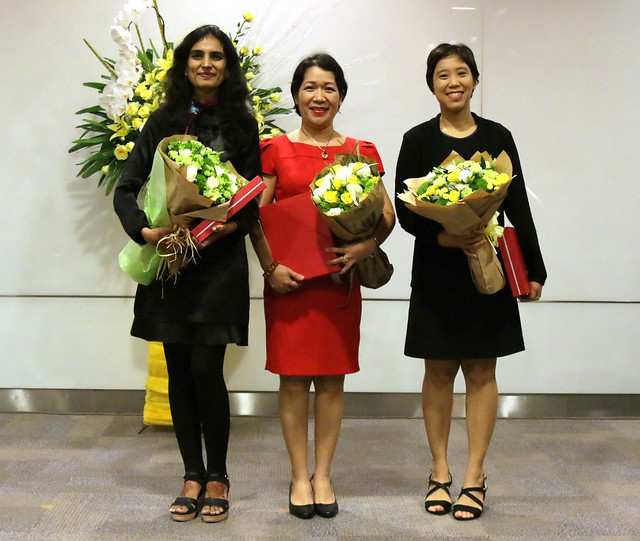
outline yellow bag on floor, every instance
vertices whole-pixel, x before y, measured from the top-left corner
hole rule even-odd
[[[149,342],[148,347],[148,375],[145,387],[146,391],[145,405],[143,416],[143,423],[149,425],[172,426],[172,422],[168,394],[168,377],[163,347],[161,343],[157,342]]]

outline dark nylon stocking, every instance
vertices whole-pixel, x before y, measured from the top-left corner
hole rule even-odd
[[[174,428],[186,472],[204,477],[205,473],[219,473],[226,474],[226,461],[230,424],[229,400],[223,372],[226,345],[202,346],[175,344],[164,344],[165,354],[169,376],[169,399]],[[202,452],[201,433],[204,438],[207,458],[207,466],[205,470]]]

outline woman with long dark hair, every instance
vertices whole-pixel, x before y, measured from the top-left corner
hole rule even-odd
[[[425,502],[426,511],[438,515],[453,511],[456,520],[477,519],[483,511],[486,488],[484,462],[493,432],[497,413],[498,393],[495,374],[497,357],[523,351],[524,345],[517,303],[508,287],[490,295],[479,294],[471,278],[467,258],[474,257],[474,250],[487,241],[484,233],[458,237],[447,233],[440,224],[411,212],[397,199],[396,209],[401,226],[415,237],[411,285],[412,289],[404,354],[425,360],[425,374],[422,388],[424,421],[433,461]],[[467,160],[477,151],[488,151],[494,158],[505,150],[512,161],[514,177],[501,208],[516,228],[526,263],[531,293],[521,301],[537,301],[540,297],[546,274],[529,205],[517,150],[510,132],[500,124],[480,117],[471,112],[470,100],[480,78],[472,50],[464,45],[443,43],[434,48],[428,56],[426,77],[428,86],[440,104],[440,114],[405,133],[397,164],[396,193],[403,193],[405,179],[425,176],[454,150]],[[454,379],[461,369],[466,383],[466,418],[469,448],[467,466],[458,500],[452,505],[450,490],[452,482],[447,456],[452,411]],[[499,220],[505,221],[502,211]]]
[[[249,308],[248,268],[244,237],[257,219],[257,204],[255,200],[237,213],[233,219],[215,228],[214,233],[201,244],[196,242],[200,255],[196,263],[184,268],[175,283],[155,281],[147,286],[137,286],[132,336],[163,343],[169,376],[169,397],[174,427],[185,470],[183,490],[170,508],[171,517],[178,522],[194,519],[203,503],[201,514],[205,522],[217,522],[227,518],[229,481],[226,466],[230,420],[228,396],[223,373],[226,344],[247,345]],[[136,203],[138,194],[148,178],[157,144],[167,136],[185,133],[195,135],[201,142],[222,154],[222,161],[230,160],[242,177],[250,179],[261,173],[258,130],[247,103],[248,90],[233,42],[216,25],[205,25],[190,32],[175,50],[173,66],[168,73],[168,85],[165,104],[150,116],[130,156],[114,193],[114,207],[127,234],[137,242],[155,245],[176,227],[152,228]],[[202,450],[202,437],[206,447],[206,466]]]

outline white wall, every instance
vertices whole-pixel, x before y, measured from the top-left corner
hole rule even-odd
[[[464,41],[475,50],[482,78],[471,105],[477,113],[505,124],[513,133],[518,145],[549,276],[542,304],[520,305],[528,350],[499,362],[502,393],[636,393],[639,387],[636,329],[640,327],[638,224],[631,208],[639,199],[634,170],[639,140],[638,80],[640,3],[635,0],[466,0],[405,0],[392,6],[381,0],[326,1],[322,3],[294,0],[233,3],[159,0],[170,39],[178,41],[189,29],[209,21],[232,31],[244,10],[257,15],[248,42],[263,46],[263,86],[282,85],[286,98],[291,74],[300,57],[322,48],[342,63],[351,87],[335,126],[343,133],[376,142],[385,164],[387,188],[392,192],[395,163],[403,132],[437,113],[437,104],[424,83],[425,59],[430,47],[443,41]],[[5,203],[0,258],[0,387],[142,389],[146,375],[145,343],[128,336],[135,285],[119,271],[116,257],[127,239],[112,211],[111,201],[90,181],[75,179],[79,157],[65,152],[79,133],[74,111],[95,103],[95,93],[80,83],[99,78],[101,67],[82,42],[84,36],[104,55],[116,55],[107,28],[125,0],[72,0],[62,3],[29,0],[3,4],[0,67],[5,76],[0,92],[1,148],[5,150],[0,195]],[[397,270],[390,284],[377,291],[365,291],[360,373],[346,379],[348,391],[420,391],[421,361],[403,357],[412,238],[398,226],[385,246]],[[231,390],[274,390],[278,379],[264,370],[264,331],[259,268],[252,254],[251,346],[231,349],[227,369]],[[142,33],[159,43],[151,10],[145,16]],[[297,117],[291,116],[281,122],[286,129],[297,127]]]

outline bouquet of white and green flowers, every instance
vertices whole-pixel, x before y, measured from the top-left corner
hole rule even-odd
[[[509,156],[503,151],[495,160],[487,153],[478,152],[469,160],[465,160],[454,151],[441,164],[432,170],[426,177],[406,179],[405,183],[408,189],[398,196],[410,210],[422,216],[439,222],[448,233],[454,235],[466,235],[483,231],[493,243],[501,233],[496,218],[497,210],[505,199],[512,177],[512,165]],[[491,244],[487,243],[477,252],[477,258],[468,258],[472,278],[479,292],[485,294],[495,293],[504,287],[505,279],[502,267]]]
[[[176,224],[180,226],[177,231],[166,236],[159,242],[157,247],[143,246],[131,241],[119,255],[120,267],[137,281],[146,285],[156,278],[172,277],[176,278],[182,268],[197,258],[198,252],[191,229],[204,219],[213,222],[225,222],[230,214],[232,197],[248,183],[234,168],[230,162],[221,162],[219,153],[207,147],[189,135],[176,135],[162,139],[157,148],[145,195],[144,210],[151,227],[162,227]],[[248,196],[242,203],[252,200]],[[235,213],[243,204],[238,204]]]
[[[243,178],[234,173],[225,163],[221,162],[220,153],[213,150],[196,140],[185,141],[175,140],[168,144],[168,157],[180,166],[186,166],[185,178],[199,187],[200,194],[211,200],[217,205],[229,201],[246,182]]]

